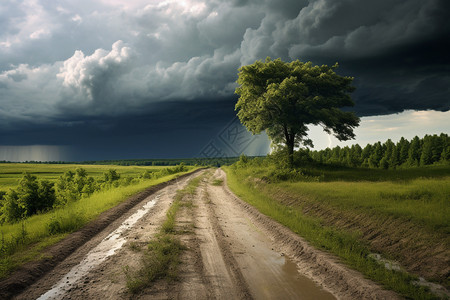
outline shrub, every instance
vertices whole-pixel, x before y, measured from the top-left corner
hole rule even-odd
[[[16,191],[11,189],[5,194],[3,202],[3,206],[1,208],[1,214],[0,219],[2,223],[5,222],[15,222],[19,220],[24,215],[25,211],[19,204],[18,202],[18,198],[19,198]]]
[[[43,180],[39,182],[38,187],[38,202],[36,206],[37,211],[44,211],[48,210],[53,207],[54,204],[56,199],[55,195],[54,184],[50,182],[47,180]]]
[[[111,183],[120,179],[120,175],[116,170],[112,169],[111,169],[104,173],[104,181],[110,183]]]
[[[53,184],[46,180],[38,182],[36,176],[25,173],[19,182],[19,186],[14,190],[12,189],[3,195],[2,205],[0,209],[1,216],[0,217],[1,222],[15,222],[22,218],[35,214],[41,211],[45,211],[51,208],[55,201],[55,192],[53,188]]]
[[[300,149],[293,152],[293,167],[297,168],[306,166],[315,162],[312,158],[308,149]],[[268,156],[270,162],[276,165],[277,167],[285,169],[289,168],[289,161],[286,148],[282,148],[274,152]]]
[[[140,177],[140,178],[144,179],[148,179],[152,178],[152,174],[153,176],[152,172],[151,172],[148,170],[147,170],[141,174]]]

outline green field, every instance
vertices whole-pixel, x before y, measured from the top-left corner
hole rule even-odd
[[[0,191],[6,191],[10,188],[15,188],[17,185],[24,172],[28,172],[35,176],[41,180],[48,180],[52,182],[56,181],[56,179],[67,171],[74,171],[78,168],[83,168],[87,170],[88,175],[97,178],[101,177],[104,173],[110,169],[114,169],[123,176],[137,177],[147,170],[152,171],[156,171],[165,167],[159,166],[129,166],[107,165],[90,165],[68,164],[36,164],[14,163],[0,163]]]
[[[257,208],[263,213],[282,223],[317,247],[341,257],[344,262],[385,286],[409,298],[419,299],[435,298],[425,288],[415,286],[412,282],[420,276],[448,287],[449,283],[445,269],[439,265],[447,263],[450,254],[450,166],[439,166],[394,170],[378,170],[324,166],[310,166],[304,169],[290,170],[282,170],[264,160],[250,160],[246,163],[239,163],[225,169],[228,175],[228,184],[237,195]],[[389,270],[370,257],[376,252],[386,259],[399,262],[402,267],[400,272]]]

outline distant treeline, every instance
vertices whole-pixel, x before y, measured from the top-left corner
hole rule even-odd
[[[337,164],[350,167],[362,167],[387,169],[392,168],[422,166],[440,163],[448,163],[450,160],[450,137],[446,134],[442,133],[439,135],[426,135],[422,138],[416,137],[409,141],[402,137],[399,142],[395,143],[389,139],[384,143],[378,142],[374,144],[368,144],[363,148],[357,144],[352,146],[328,148],[324,150],[316,151],[308,151],[313,160],[320,163],[331,164]]]
[[[222,157],[218,158],[195,158],[173,159],[134,159],[112,160],[93,161],[89,161],[77,162],[77,164],[83,164],[106,165],[117,165],[128,166],[132,165],[145,166],[173,166],[181,164],[187,165],[212,166],[230,165],[239,160],[239,157]]]
[[[182,164],[192,166],[196,165],[201,166],[213,166],[230,165],[234,163],[240,159],[237,157],[221,157],[217,158],[195,158],[173,159],[139,159],[105,160],[82,161],[80,162],[48,161],[44,162],[38,161],[25,161],[22,163],[32,163],[37,164],[41,163],[46,164],[79,164],[102,165],[113,165],[130,166],[134,165],[141,166],[174,166]],[[0,163],[13,163],[10,161],[0,161]]]

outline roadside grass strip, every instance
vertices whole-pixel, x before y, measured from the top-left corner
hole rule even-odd
[[[155,179],[143,180],[137,184],[96,192],[89,197],[80,199],[61,208],[54,209],[46,213],[34,215],[18,223],[1,225],[0,230],[0,278],[4,278],[19,266],[27,262],[44,258],[41,253],[43,249],[54,244],[62,239],[68,234],[79,229],[98,216],[103,212],[117,205],[130,197],[148,188],[167,181],[191,171],[178,173]]]
[[[188,199],[194,196],[196,190],[204,176],[197,176],[189,181],[185,188],[177,191],[173,201],[166,214],[166,218],[154,239],[149,242],[142,261],[142,267],[137,271],[130,270],[129,266],[123,267],[126,278],[126,286],[129,292],[133,294],[137,294],[152,283],[160,279],[167,279],[169,282],[177,279],[181,253],[186,249],[177,236],[176,223],[176,219],[177,213],[182,206],[192,207],[192,202]]]
[[[302,212],[302,208],[297,206],[288,206],[277,201],[267,190],[259,188],[255,182],[255,178],[249,175],[250,171],[240,170],[236,171],[231,167],[225,167],[224,169],[227,174],[227,183],[231,190],[239,197],[256,208],[262,213],[277,221],[302,237],[316,247],[323,250],[328,251],[339,257],[347,264],[351,267],[359,271],[369,278],[381,284],[387,288],[395,291],[401,295],[411,299],[437,299],[440,298],[430,292],[428,288],[416,285],[413,282],[418,280],[418,278],[404,271],[391,270],[380,264],[370,256],[371,252],[367,243],[361,238],[360,234],[339,229],[335,227],[324,225],[322,219],[315,217],[307,216]],[[417,216],[421,221],[428,220],[428,216],[424,217]],[[432,227],[440,227],[440,225],[431,223]]]

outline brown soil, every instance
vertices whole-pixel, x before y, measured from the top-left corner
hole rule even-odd
[[[384,290],[357,272],[347,269],[334,257],[317,250],[310,246],[301,238],[284,227],[270,219],[239,199],[230,192],[225,183],[221,186],[212,185],[213,180],[219,178],[226,181],[224,172],[218,169],[211,178],[204,179],[195,196],[183,200],[186,205],[182,206],[177,216],[177,236],[187,248],[182,254],[178,280],[171,282],[160,280],[152,284],[136,295],[131,295],[126,288],[125,269],[135,270],[140,267],[146,243],[154,237],[163,221],[177,189],[183,188],[189,178],[198,175],[195,174],[159,189],[145,199],[141,204],[152,198],[158,199],[153,208],[135,224],[133,228],[123,234],[127,242],[123,247],[96,267],[92,268],[86,276],[68,288],[60,299],[260,299],[332,299],[336,298],[353,299],[395,299],[399,297],[392,292]],[[141,205],[136,205],[116,220],[76,250],[52,270],[33,276],[42,278],[30,286],[22,293],[16,296],[16,299],[35,299],[50,289],[87,255],[93,248],[131,215]],[[13,294],[9,286],[9,297]]]

